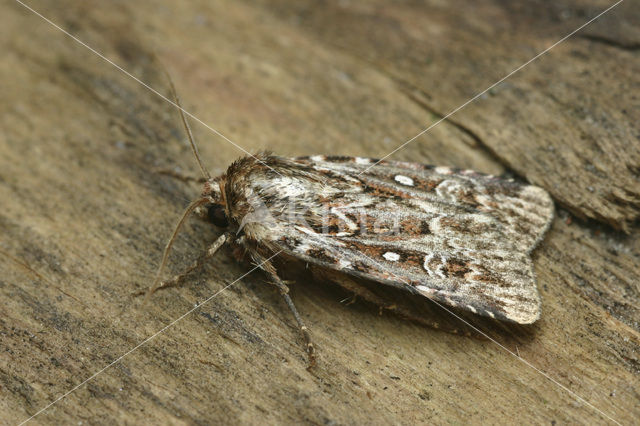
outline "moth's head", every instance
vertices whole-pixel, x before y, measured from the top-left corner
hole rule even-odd
[[[202,199],[206,200],[206,203],[198,208],[197,214],[202,218],[218,227],[225,229],[229,227],[229,214],[224,193],[224,184],[225,180],[221,178],[209,178],[204,184],[202,195]]]

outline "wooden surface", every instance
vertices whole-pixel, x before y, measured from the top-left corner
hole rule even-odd
[[[514,423],[632,423],[640,417],[639,373],[640,169],[640,8],[637,0],[628,0],[395,154],[392,158],[511,174],[546,188],[557,202],[557,219],[534,257],[543,304],[543,318],[532,327],[521,328],[470,318],[515,357],[493,342],[447,334],[408,322],[359,301],[347,306],[343,290],[311,279],[292,286],[292,295],[318,346],[319,364],[309,373],[299,334],[286,307],[259,272],[245,277],[38,415],[32,422],[46,424],[127,424],[302,423],[317,424]],[[19,424],[248,271],[225,249],[184,287],[158,292],[147,307],[130,293],[150,285],[164,245],[179,214],[200,189],[154,173],[161,166],[197,174],[176,109],[17,3],[6,1],[0,7],[0,121],[0,424]],[[81,2],[30,0],[29,5],[164,94],[169,86],[154,55],[169,69],[187,109],[248,151],[269,149],[283,155],[340,154],[381,157],[611,5],[610,1],[527,2],[489,1],[418,2],[288,1],[242,2]],[[178,273],[216,236],[213,229],[193,219],[179,238],[169,269]],[[199,124],[193,126],[205,163],[215,175],[243,153]]]

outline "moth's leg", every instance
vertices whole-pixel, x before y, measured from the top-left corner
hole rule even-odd
[[[157,168],[152,171],[155,173],[165,175],[188,183],[189,182],[205,183],[207,178],[202,177],[198,177],[187,175],[172,169]]]
[[[294,316],[306,343],[309,361],[309,368],[312,368],[316,363],[314,346],[307,328],[299,314],[293,302],[288,293],[289,289],[279,278],[277,275],[271,277],[274,281],[275,285],[279,288],[281,294]]]
[[[233,237],[228,233],[224,233],[215,240],[204,253],[199,256],[186,270],[168,280],[163,281],[156,287],[149,290],[141,290],[133,294],[135,295],[148,294],[147,298],[151,296],[156,290],[178,286],[187,275],[196,269],[201,267],[207,260],[214,256],[219,249],[228,241]]]
[[[293,314],[296,321],[305,341],[309,360],[309,369],[315,366],[316,362],[315,355],[315,349],[307,328],[299,314],[292,300],[289,295],[289,288],[277,274],[275,269],[271,263],[267,261],[263,261],[258,263],[261,264],[263,269],[269,276],[272,282],[279,290],[289,308]]]

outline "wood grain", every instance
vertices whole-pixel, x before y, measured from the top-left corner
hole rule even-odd
[[[291,293],[318,347],[319,366],[308,372],[302,341],[285,305],[259,272],[246,276],[34,418],[35,423],[283,424],[550,423],[633,423],[640,415],[639,362],[640,190],[640,8],[629,0],[405,147],[394,158],[513,175],[546,188],[557,202],[558,214],[544,243],[533,253],[543,305],[542,319],[532,327],[516,327],[469,317],[496,342],[452,335],[402,320],[365,303],[341,303],[348,293],[318,280],[298,280]],[[176,109],[17,3],[5,2],[1,7],[0,116],[0,423],[16,424],[33,415],[248,271],[250,266],[236,263],[227,249],[183,287],[159,292],[147,306],[130,294],[149,285],[178,214],[201,189],[155,173],[156,168],[173,168],[197,174]],[[168,67],[186,109],[250,153],[265,148],[286,156],[325,153],[381,157],[608,7],[606,1],[510,2],[496,0],[440,2],[265,1],[261,2],[72,2],[33,1],[28,4],[163,94],[169,93],[160,63]],[[215,230],[193,219],[179,238],[168,269],[179,273],[215,236]],[[195,122],[193,127],[205,163],[215,175],[244,152]],[[448,313],[433,311],[436,321],[454,321]]]

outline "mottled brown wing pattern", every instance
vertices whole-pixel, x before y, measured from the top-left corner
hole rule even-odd
[[[272,243],[292,256],[335,270],[405,289],[443,303],[486,316],[525,324],[534,322],[540,316],[540,305],[530,253],[545,233],[553,216],[553,204],[547,193],[540,188],[471,171],[409,163],[383,161],[371,168],[377,160],[369,158],[313,156],[275,161],[271,164],[280,174],[263,181],[252,180],[253,190],[260,195],[275,220],[271,225]],[[306,220],[291,226],[291,217],[285,217],[284,206],[296,200],[296,212]]]

